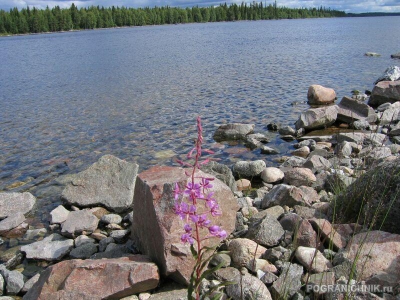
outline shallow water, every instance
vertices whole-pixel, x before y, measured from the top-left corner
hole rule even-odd
[[[372,89],[374,80],[389,66],[398,63],[389,56],[399,51],[400,32],[389,28],[400,28],[400,17],[376,17],[242,22],[156,26],[21,36],[0,38],[0,190],[31,191],[39,200],[35,217],[44,220],[50,210],[60,203],[59,198],[60,188],[53,184],[53,180],[61,175],[81,171],[105,154],[112,154],[120,158],[139,163],[141,171],[157,164],[173,164],[175,159],[189,150],[196,135],[195,120],[198,115],[202,115],[206,146],[215,150],[215,157],[228,165],[239,159],[265,159],[268,165],[274,165],[276,156],[261,155],[258,150],[251,151],[240,145],[213,142],[212,135],[218,124],[233,122],[255,123],[257,132],[267,133],[266,126],[270,121],[292,126],[301,111],[307,108],[307,104],[291,105],[294,101],[305,102],[308,88],[313,83],[335,88],[339,99],[354,90]],[[292,149],[292,144],[283,141],[270,132],[272,140],[269,146],[279,149],[283,155]],[[379,52],[382,57],[364,57],[364,52]]]

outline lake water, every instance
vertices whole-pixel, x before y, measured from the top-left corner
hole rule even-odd
[[[52,183],[59,175],[81,171],[105,154],[112,154],[123,159],[139,163],[141,171],[157,164],[172,164],[176,157],[188,151],[194,143],[196,115],[202,115],[206,146],[216,151],[215,157],[228,164],[240,159],[265,159],[268,165],[273,165],[275,156],[262,155],[256,150],[251,152],[240,145],[217,144],[211,138],[218,124],[233,122],[255,123],[257,132],[267,132],[266,125],[271,122],[292,125],[307,105],[291,106],[292,101],[305,101],[308,88],[313,83],[335,88],[339,99],[354,90],[372,89],[374,80],[388,67],[400,62],[391,59],[389,55],[400,51],[400,17],[376,17],[372,18],[343,18],[195,24],[128,28],[8,37],[0,38],[0,190],[30,191],[39,198],[38,216],[45,216],[49,210],[59,204],[59,190]],[[275,133],[269,133],[272,139],[269,146],[279,149],[283,155],[292,149],[292,144],[280,140]],[[364,52],[379,52],[382,57],[365,57]]]

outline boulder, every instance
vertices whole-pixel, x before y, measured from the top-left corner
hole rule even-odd
[[[174,187],[176,182],[182,189],[189,181],[185,169],[170,167],[154,167],[139,174],[136,185],[135,191],[132,230],[132,238],[141,252],[149,256],[160,268],[161,274],[170,277],[180,283],[187,284],[195,263],[188,244],[182,243],[181,237],[185,232],[183,228],[184,223],[175,212]],[[218,202],[222,215],[211,219],[212,224],[220,226],[229,234],[235,230],[236,214],[239,206],[231,190],[221,181],[215,178],[212,182],[213,197]],[[219,240],[212,238],[205,241],[201,246],[212,246],[218,244]],[[196,178],[203,177],[213,177],[210,175],[198,170],[195,175]],[[200,235],[205,236],[209,231],[203,228]]]
[[[323,157],[319,155],[312,155],[304,162],[303,167],[306,168],[310,169],[313,172],[319,172],[323,170],[331,170],[329,169],[333,166],[332,165],[328,160]]]
[[[28,192],[22,193],[0,193],[0,220],[12,214],[19,213],[26,214],[30,212],[33,208],[36,202],[36,198],[32,194]]]
[[[339,223],[350,223],[354,222],[359,218],[366,221],[366,225],[371,225],[375,228],[394,233],[400,234],[400,199],[399,195],[400,191],[400,157],[394,160],[386,162],[368,171],[360,177],[344,191],[336,200],[337,205],[336,210]]]
[[[366,281],[366,284],[378,284],[382,286],[391,286],[393,287],[400,282],[400,235],[390,233],[381,231],[370,231],[356,234],[349,243],[344,252],[345,257],[355,262],[358,276],[357,281]]]
[[[0,222],[0,235],[1,235],[15,228],[26,220],[25,216],[21,213],[14,213],[12,214],[11,214],[5,219],[1,221]]]
[[[246,146],[250,148],[251,149],[259,148],[260,147],[264,144],[270,142],[270,140],[266,135],[259,133],[253,133],[255,134],[250,134],[246,135],[244,141]]]
[[[25,245],[21,247],[21,251],[26,253],[26,257],[29,259],[34,259],[50,261],[58,261],[70,252],[74,245],[74,241],[71,239],[67,239],[58,234],[55,233],[39,241],[31,244]]]
[[[308,90],[307,99],[308,97],[308,103],[311,105],[322,105],[329,104],[334,102],[336,98],[336,94],[334,90],[331,88],[327,88],[320,85],[311,85]]]
[[[62,228],[61,233],[68,237],[74,237],[78,236],[84,232],[89,233],[94,232],[97,228],[99,221],[99,219],[95,216],[88,210],[82,210],[78,211],[73,211],[68,214],[66,221],[62,223]]]
[[[87,243],[74,248],[69,254],[71,258],[78,259],[86,259],[90,258],[93,254],[97,252],[98,248],[98,246],[93,243]]]
[[[373,52],[367,52],[363,55],[365,56],[374,57],[380,57],[381,55],[381,54]]]
[[[116,214],[106,214],[101,217],[100,221],[106,224],[120,224],[122,221],[122,217]]]
[[[233,123],[229,124],[224,124],[220,126],[219,127],[214,134],[213,138],[217,141],[232,140],[236,140],[245,139],[246,135],[253,133],[255,125],[256,124],[246,124],[236,123]]]
[[[50,224],[60,224],[64,222],[67,218],[69,213],[70,213],[64,206],[60,205],[57,208],[53,209],[50,213]]]
[[[276,218],[272,216],[267,214],[263,219],[255,221],[249,225],[249,229],[248,233],[246,237],[256,242],[257,243],[266,247],[272,247],[278,245],[283,236],[285,232],[281,225]]]
[[[62,193],[63,200],[70,205],[74,205],[80,207],[87,207],[100,205],[105,207],[110,210],[120,213],[132,208],[133,196],[138,169],[138,165],[121,160],[111,155],[105,155],[83,172],[72,175],[70,179]]]
[[[236,188],[235,179],[230,168],[227,166],[223,164],[218,163],[214,161],[210,161],[210,162],[201,166],[201,170],[204,172],[212,175],[223,182],[228,186],[230,187],[232,191],[236,191]]]
[[[366,104],[348,97],[343,97],[341,101],[338,105],[337,120],[350,124],[351,123],[358,120],[364,120],[370,123],[374,123],[377,119],[377,115],[373,109],[373,108]]]
[[[321,273],[328,270],[328,269],[333,267],[329,260],[325,258],[321,252],[314,248],[300,246],[296,249],[295,254],[296,259],[310,272],[313,273]]]
[[[373,107],[377,107],[384,103],[394,103],[400,100],[400,82],[399,80],[397,81],[382,81],[376,84],[372,91],[372,93],[368,102],[368,106],[369,105]]]
[[[233,299],[249,299],[268,300],[272,300],[271,294],[268,289],[262,281],[256,277],[246,273],[246,274],[238,276],[238,280],[234,281],[237,283],[227,285],[226,290],[227,295]]]
[[[257,160],[255,161],[239,161],[234,164],[232,169],[234,174],[238,175],[240,177],[246,177],[250,178],[255,176],[259,176],[264,169],[266,168],[266,163],[262,160]]]
[[[278,184],[273,187],[270,192],[266,194],[262,200],[261,204],[261,208],[265,209],[276,205],[284,206],[285,205],[292,207],[295,205],[307,205],[303,199],[303,192],[299,188],[292,186],[284,184]]]
[[[382,113],[380,115],[380,125],[396,124],[399,120],[400,122],[400,107],[397,107],[393,105],[392,105]]]
[[[262,171],[261,176],[262,180],[267,183],[275,183],[283,179],[284,178],[284,174],[280,169],[273,167],[267,167]]]
[[[285,172],[284,183],[298,187],[301,186],[311,186],[316,182],[316,178],[312,171],[310,169],[306,168],[294,168],[290,169]]]
[[[299,118],[295,124],[297,130],[303,128],[307,130],[322,129],[327,127],[331,125],[336,121],[337,117],[337,113],[338,109],[336,105],[331,106],[316,108],[312,108],[305,111],[301,113]]]
[[[81,260],[79,259],[64,261],[49,267],[41,273],[39,280],[28,292],[24,297],[24,300],[57,299],[61,300],[80,299],[120,299],[127,296],[151,290],[157,287],[159,280],[159,275],[157,266],[146,257],[142,255],[130,255],[132,256],[113,259],[89,260]]]
[[[397,66],[390,66],[392,67],[388,67],[384,72],[375,82],[375,84],[382,81],[396,81],[400,79],[400,68]]]
[[[0,265],[0,275],[4,278],[6,289],[6,293],[9,295],[16,295],[20,292],[24,285],[23,274],[17,271],[11,271],[7,269],[6,269],[4,265]],[[2,290],[1,286],[0,290]]]
[[[271,288],[272,295],[274,296],[274,299],[288,299],[294,295],[298,291],[299,291],[302,285],[301,280],[303,273],[303,267],[297,264],[293,264],[286,261],[283,266],[279,277],[273,284]]]
[[[297,149],[291,152],[291,154],[297,156],[305,158],[310,154],[310,148],[306,146],[304,146],[302,147]]]
[[[400,59],[400,52],[394,54],[393,55],[392,53],[391,58]]]
[[[251,270],[254,259],[261,258],[262,254],[267,250],[266,248],[249,239],[245,238],[238,238],[229,242],[228,247],[229,252],[232,259],[232,266],[239,268],[244,266]]]

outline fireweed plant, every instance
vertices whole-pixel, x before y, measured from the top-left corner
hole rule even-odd
[[[219,265],[214,268],[204,271],[213,255],[205,255],[210,251],[215,252],[216,247],[202,247],[202,242],[211,238],[216,237],[222,240],[227,237],[227,232],[220,227],[212,224],[211,217],[218,217],[221,213],[220,207],[213,196],[214,194],[211,190],[213,187],[212,182],[215,178],[204,177],[195,175],[196,171],[200,166],[209,162],[208,158],[201,161],[202,152],[213,154],[213,151],[202,149],[203,140],[202,133],[201,117],[197,117],[197,137],[194,148],[186,155],[189,162],[178,160],[178,163],[185,167],[189,167],[189,171],[185,171],[186,176],[188,176],[188,182],[183,189],[176,182],[174,191],[175,203],[174,209],[176,214],[184,221],[183,232],[180,239],[184,243],[189,243],[191,250],[196,262],[191,277],[188,290],[188,299],[200,299],[200,284],[202,280],[213,272],[221,267]],[[226,283],[219,285],[221,286],[226,285]],[[193,296],[194,292],[195,298]]]

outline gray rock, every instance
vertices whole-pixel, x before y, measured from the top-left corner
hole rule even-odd
[[[32,194],[28,192],[22,193],[0,193],[0,220],[10,215],[17,213],[27,214],[32,210],[36,202],[36,198]]]
[[[400,59],[400,52],[394,54],[392,54],[391,57],[392,58]]]
[[[293,168],[286,171],[285,172],[284,183],[290,185],[299,187],[300,186],[311,186],[316,182],[316,178],[312,171],[308,168]]]
[[[249,124],[234,123],[230,124],[226,124],[222,125],[218,128],[214,134],[213,138],[217,141],[232,140],[244,139],[246,135],[247,135],[253,132],[254,130],[255,125],[253,124]]]
[[[235,284],[229,285],[226,287],[226,291],[227,295],[233,299],[249,299],[268,300],[272,300],[271,294],[263,282],[257,278],[247,273],[241,276],[240,277],[240,281]]]
[[[280,219],[280,223],[283,229],[287,231],[293,232],[296,231],[302,221],[302,218],[298,215],[294,213],[288,213]]]
[[[389,66],[384,72],[375,82],[374,84],[377,84],[378,82],[385,81],[395,81],[400,79],[400,68],[397,66]]]
[[[92,259],[114,258],[122,257],[127,255],[132,254],[131,245],[128,241],[127,243],[123,244],[118,244],[112,243],[108,244],[106,250],[103,252],[98,252],[91,256]]]
[[[16,295],[20,292],[24,285],[23,274],[17,271],[10,271],[6,269],[3,265],[0,265],[0,276],[1,274],[4,279],[6,288],[6,293],[9,295]]]
[[[266,248],[249,239],[245,238],[237,238],[229,242],[228,247],[229,252],[230,250],[230,255],[232,259],[232,266],[239,268],[242,267],[246,267],[251,271],[254,259],[260,258],[263,253],[267,250]]]
[[[394,103],[400,100],[400,81],[381,81],[376,84],[372,91],[368,104],[369,105],[373,107],[376,107],[384,103]]]
[[[26,281],[22,289],[21,290],[22,293],[24,293],[28,292],[39,279],[40,275],[38,272],[37,274],[32,277],[28,280]]]
[[[221,264],[223,268],[224,267],[229,267],[231,263],[231,258],[228,254],[224,254],[216,253],[218,254],[214,255],[210,262],[210,265],[213,266],[217,266]]]
[[[23,237],[24,242],[25,241],[30,240],[35,240],[39,238],[39,237],[43,237],[47,234],[47,230],[44,228],[41,228],[37,229],[27,230],[27,231]]]
[[[341,101],[338,106],[337,116],[337,120],[344,122],[349,124],[357,120],[364,120],[370,123],[374,123],[377,119],[377,115],[371,107],[366,104],[350,98],[348,97],[343,97]]]
[[[70,212],[68,216],[66,221],[62,224],[62,228],[61,233],[68,237],[74,237],[80,235],[84,232],[91,233],[97,228],[99,220],[88,210],[83,210],[79,211],[74,211]]]
[[[400,119],[400,108],[398,107],[393,107],[391,104],[390,108],[386,109],[383,113],[380,114],[380,120],[379,124],[382,125],[394,124],[398,122]]]
[[[117,243],[123,243],[127,239],[130,232],[130,230],[115,230],[110,233],[110,237],[114,239],[116,242]]]
[[[269,286],[273,284],[278,278],[279,277],[270,272],[267,272],[263,274],[260,279],[266,286]]]
[[[294,295],[298,291],[299,291],[302,285],[301,280],[303,273],[303,267],[299,265],[290,263],[284,263],[281,273],[279,277],[273,284],[271,288],[272,295],[274,296],[274,299],[287,299]]]
[[[279,151],[273,148],[269,147],[265,145],[262,145],[258,148],[260,148],[260,153],[263,154],[279,154]]]
[[[355,121],[350,126],[356,130],[370,130],[371,128],[370,124],[367,120],[363,119]]]
[[[295,205],[306,205],[303,199],[303,192],[299,188],[292,186],[284,184],[279,184],[274,186],[274,188],[267,194],[265,196],[262,200],[261,206],[263,209],[268,208],[272,206],[278,205],[282,206],[286,205],[292,207]]]
[[[98,247],[96,244],[92,243],[88,243],[81,245],[76,248],[73,249],[69,254],[71,258],[78,259],[87,259],[97,252]]]
[[[119,213],[127,210],[132,207],[134,190],[138,169],[138,165],[121,160],[111,155],[105,155],[86,170],[72,176],[70,181],[66,186],[62,193],[62,197],[69,205],[76,205],[80,207],[96,206],[97,205],[104,206],[108,209]]]
[[[311,148],[315,147],[316,143],[316,141],[312,139],[308,139],[304,140],[295,145],[294,144],[295,148],[307,147],[311,149]]]
[[[116,214],[107,214],[103,216],[102,216],[100,220],[102,222],[106,224],[120,224],[122,221],[122,217]]]
[[[325,128],[331,125],[336,121],[337,117],[337,113],[338,109],[336,105],[331,106],[318,108],[311,108],[304,112],[302,112],[299,118],[295,123],[296,129],[305,128],[303,129],[310,130],[322,128]]]
[[[353,142],[357,144],[362,144],[364,140],[365,136],[365,134],[360,132],[350,132],[348,133],[339,133],[337,136],[337,141],[339,144],[344,142],[345,141],[349,142]]]
[[[182,286],[172,282],[173,283],[165,283],[153,293],[151,295],[149,299],[147,300],[187,300],[187,288],[182,287]],[[137,299],[132,298],[124,298],[120,300],[136,300]],[[137,300],[138,300],[140,299],[138,297]],[[133,297],[135,296],[131,296],[129,297]]]
[[[100,239],[99,246],[99,252],[104,252],[109,244],[114,243],[115,241],[112,237],[108,237],[106,238],[105,238],[101,240]]]
[[[26,218],[25,218],[24,214],[20,213],[15,213],[11,214],[5,219],[1,221],[0,222],[0,235],[12,229],[17,227],[19,225],[24,222]]]
[[[392,155],[390,148],[386,147],[367,147],[369,148],[364,148],[362,152],[360,154],[361,157],[364,157],[364,160],[367,165],[372,165],[384,160],[386,158]]]
[[[335,194],[338,194],[345,189],[352,183],[353,183],[355,179],[347,176],[342,173],[337,173],[330,174],[326,177],[325,184],[325,188],[327,192],[331,192]]]
[[[251,149],[259,148],[260,147],[264,144],[269,142],[270,141],[268,137],[266,135],[259,133],[255,133],[257,134],[249,134],[245,136],[245,144]]]
[[[225,183],[234,193],[237,189],[235,182],[235,179],[230,168],[227,166],[223,164],[218,163],[214,161],[210,161],[209,163],[201,166],[201,170],[216,177],[218,179]]]
[[[5,282],[3,277],[0,273],[0,296],[4,295],[5,291]]]
[[[47,237],[40,241],[27,245],[21,247],[21,251],[26,253],[26,257],[29,259],[36,259],[50,261],[55,261],[59,260],[63,257],[68,254],[73,247],[74,243],[73,239],[67,239],[56,233]]]
[[[365,56],[376,57],[380,57],[381,55],[381,54],[373,52],[367,52],[363,55]]]
[[[267,214],[264,218],[255,222],[250,224],[248,233],[246,238],[253,240],[257,243],[266,247],[272,247],[278,245],[278,244],[285,232],[280,223],[274,217]]]
[[[64,206],[60,205],[57,208],[53,209],[50,213],[50,224],[60,224],[64,222],[67,218],[69,213],[70,213]]]
[[[250,177],[259,176],[264,169],[266,168],[266,163],[262,160],[257,160],[255,161],[239,161],[234,164],[233,169],[233,173],[238,175],[240,177]]]
[[[297,149],[291,152],[291,154],[297,156],[305,158],[310,154],[310,148],[306,146],[304,146],[302,147]]]
[[[283,163],[282,163],[280,167],[282,168],[289,167],[299,167],[303,166],[303,165],[306,161],[306,159],[300,157],[294,156],[292,156]]]
[[[379,228],[383,222],[381,230],[389,232],[400,234],[400,199],[399,195],[400,191],[400,158],[386,162],[368,171],[360,177],[351,185],[337,199],[337,214],[339,222],[350,223],[356,220],[358,215],[362,216],[362,220],[365,220],[366,224],[370,224],[375,218],[374,228]]]
[[[95,243],[95,239],[89,237],[85,235],[81,235],[77,237],[74,241],[75,247],[79,247],[83,245],[89,243],[93,243],[91,244]]]
[[[388,103],[384,103],[378,106],[376,110],[379,112],[383,112],[388,109],[391,108],[391,103],[387,102]]]
[[[295,129],[289,126],[283,126],[285,127],[281,127],[278,131],[279,134],[282,135],[290,135],[294,136],[296,133]]]
[[[384,134],[378,133],[368,133],[364,134],[364,145],[382,146],[387,138],[388,137]]]
[[[332,166],[330,162],[326,159],[323,157],[319,155],[312,155],[311,157],[307,158],[307,159],[302,166],[309,169],[313,172],[319,172],[323,170],[329,170]]]

